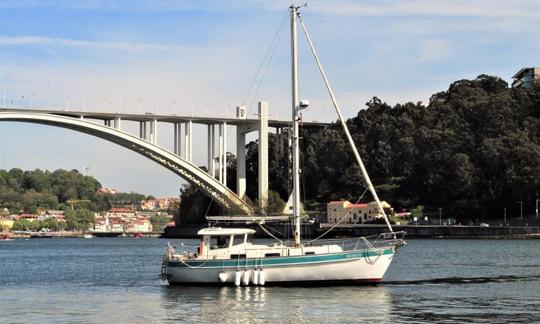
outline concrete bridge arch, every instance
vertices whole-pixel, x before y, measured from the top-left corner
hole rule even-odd
[[[215,201],[226,209],[235,213],[248,215],[254,213],[254,208],[219,181],[194,164],[163,148],[131,134],[118,129],[98,124],[82,119],[57,115],[31,112],[0,112],[0,122],[20,122],[40,124],[64,128],[95,136],[106,140],[127,148],[144,156],[163,166],[199,188],[209,195]]]

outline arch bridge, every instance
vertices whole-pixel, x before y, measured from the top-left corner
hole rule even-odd
[[[247,119],[244,107],[237,107],[237,118],[216,118],[169,115],[106,113],[58,110],[14,109],[0,109],[0,122],[20,122],[40,124],[64,128],[95,136],[119,145],[138,153],[152,160],[175,173],[202,190],[224,208],[232,213],[249,215],[254,213],[255,208],[244,200],[246,188],[245,139],[246,134],[253,131],[258,131],[259,137],[259,209],[264,210],[266,206],[268,186],[268,126],[275,127],[278,140],[278,150],[284,150],[284,128],[289,127],[289,122],[268,120],[267,103],[260,101],[258,119]],[[207,124],[208,128],[208,170],[201,169],[193,163],[192,128],[193,123]],[[226,186],[226,178],[227,126],[236,126],[237,166],[237,192],[235,193]],[[174,143],[172,152],[157,144],[158,122],[165,122],[174,124]],[[122,130],[121,124],[124,120],[139,122],[139,137]],[[323,126],[327,123],[307,123],[307,126]],[[103,124],[96,123],[95,120],[101,120]]]

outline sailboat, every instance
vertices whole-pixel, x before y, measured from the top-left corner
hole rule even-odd
[[[299,14],[299,6],[290,6],[291,39],[292,119],[292,167],[293,171],[292,212],[294,241],[288,242],[280,241],[270,244],[259,244],[252,241],[255,230],[244,228],[228,228],[212,227],[201,229],[198,233],[200,240],[198,249],[177,251],[175,246],[168,244],[164,253],[161,270],[162,279],[172,284],[243,285],[303,285],[377,283],[382,280],[398,248],[404,245],[404,232],[394,232],[377,195],[346,125],[336,100],[306,29]],[[361,237],[342,240],[313,240],[306,243],[301,240],[299,148],[299,111],[307,107],[308,102],[299,100],[297,70],[297,28],[299,20],[333,103],[346,136],[360,168],[365,182],[378,206],[379,211],[383,216],[389,231],[372,237]]]

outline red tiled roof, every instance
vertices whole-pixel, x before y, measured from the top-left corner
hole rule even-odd
[[[39,215],[31,214],[22,214],[21,213],[20,218],[37,218],[38,216]]]
[[[345,207],[346,208],[350,209],[355,208],[368,208],[368,204],[351,204]]]
[[[342,201],[332,201],[327,204],[330,205],[340,205],[349,201],[344,200]]]

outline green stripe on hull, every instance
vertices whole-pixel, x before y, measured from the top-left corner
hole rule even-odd
[[[393,248],[386,248],[381,255],[380,252],[371,250],[369,251],[361,251],[347,252],[332,254],[308,255],[285,257],[253,258],[248,259],[204,260],[174,261],[168,261],[168,267],[185,267],[208,268],[231,268],[260,267],[298,265],[319,263],[340,262],[356,259],[377,257],[383,255],[393,254]]]

